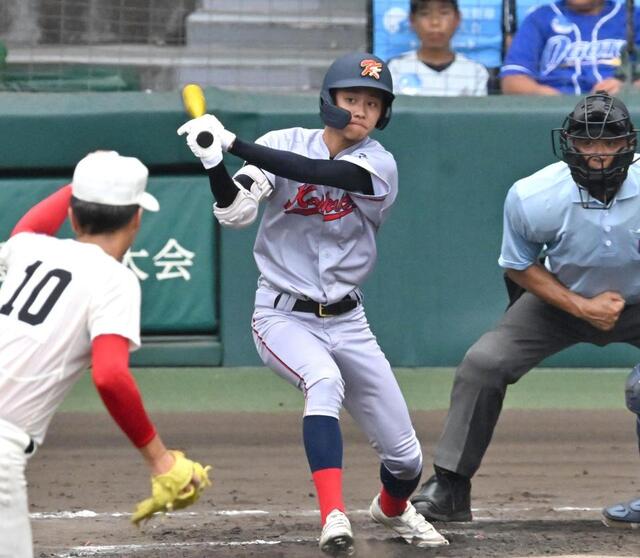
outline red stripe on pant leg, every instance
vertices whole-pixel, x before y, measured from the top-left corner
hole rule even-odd
[[[266,349],[282,366],[299,380],[302,385],[303,391],[306,399],[307,387],[304,378],[297,373],[280,358],[267,344],[252,323],[252,330],[260,342]]]

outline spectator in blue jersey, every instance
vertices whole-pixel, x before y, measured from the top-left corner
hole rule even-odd
[[[585,94],[599,90],[603,90],[614,96],[620,92],[623,82],[616,74],[620,67],[622,51],[626,46],[626,17],[624,3],[607,0],[562,0],[538,7],[525,18],[515,35],[500,72],[502,92],[508,94],[534,94],[538,95]],[[640,38],[640,15],[635,15],[635,40],[637,45]]]
[[[451,40],[460,23],[460,15],[457,0],[410,0],[410,23],[420,41],[419,50],[412,50],[390,60],[388,66],[393,78],[395,94],[431,96],[482,96],[487,94],[488,71],[483,65],[468,59],[462,55],[453,51],[451,47]]]

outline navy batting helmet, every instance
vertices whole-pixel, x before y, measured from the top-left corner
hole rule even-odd
[[[582,205],[587,208],[606,208],[610,206],[614,198],[627,176],[629,166],[634,163],[634,156],[637,140],[637,131],[633,126],[628,109],[623,102],[602,90],[583,98],[566,118],[561,128],[552,131],[554,153],[569,165],[573,179],[580,189]],[[575,140],[605,140],[603,139],[626,140],[625,145],[612,155],[594,153],[587,156],[575,147]],[[589,159],[600,160],[610,155],[614,159],[608,167],[595,168],[589,164]],[[593,204],[589,197],[599,200],[602,204]],[[582,198],[583,190],[588,194],[586,200]],[[559,142],[559,150],[555,145]]]
[[[339,129],[345,128],[350,123],[351,115],[349,111],[336,106],[333,91],[337,89],[364,87],[380,90],[383,94],[385,107],[381,116],[376,125],[377,129],[383,129],[388,123],[391,117],[391,106],[394,99],[392,77],[387,65],[379,58],[371,53],[361,52],[353,52],[340,57],[333,62],[325,75],[320,95],[320,114],[325,125]]]

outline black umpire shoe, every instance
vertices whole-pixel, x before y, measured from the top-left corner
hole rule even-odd
[[[470,479],[454,473],[439,472],[427,480],[413,498],[411,498],[411,502],[415,507],[417,512],[424,516],[428,521],[458,522],[472,521],[470,502],[471,483]]]

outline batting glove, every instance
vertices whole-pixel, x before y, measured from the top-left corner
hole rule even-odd
[[[187,133],[186,142],[188,146],[196,157],[199,157],[205,169],[210,169],[220,164],[223,158],[220,138],[209,130],[205,129],[200,126],[194,126],[192,130]],[[201,146],[198,142],[198,137],[203,131],[211,134],[212,143],[206,147]],[[195,121],[191,120],[188,124]]]
[[[191,134],[193,130],[197,130],[196,135],[201,132],[209,132],[219,137],[222,148],[222,150],[226,152],[236,139],[236,135],[225,128],[221,122],[213,114],[206,114],[189,121],[180,127],[177,131],[178,135],[182,135],[185,133]]]

